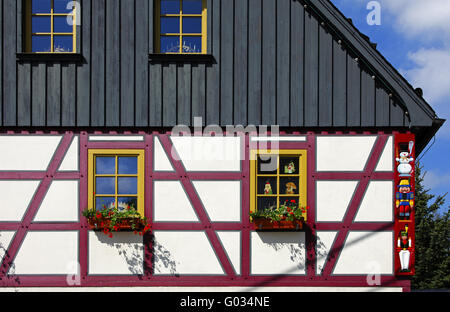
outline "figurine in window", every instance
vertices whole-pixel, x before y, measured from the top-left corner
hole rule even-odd
[[[411,190],[411,187],[409,181],[405,179],[400,181],[398,187],[398,191],[396,194],[396,208],[398,208],[398,215],[400,219],[409,220],[412,209],[414,205],[414,194]]]
[[[400,262],[401,266],[401,272],[408,272],[410,271],[409,267],[410,259],[410,251],[407,249],[411,248],[411,240],[408,236],[408,228],[409,227],[405,226],[405,230],[400,232],[400,235],[398,239],[397,246],[397,247],[402,249],[399,253]]]
[[[265,185],[264,192],[265,195],[271,195],[273,194],[271,186],[268,180]]]
[[[295,184],[296,183],[290,182],[289,181],[286,185],[286,194],[295,194],[295,191],[297,188]]]
[[[285,170],[284,170],[286,174],[290,174],[295,173],[295,166],[294,162],[291,161],[286,167],[285,165]]]

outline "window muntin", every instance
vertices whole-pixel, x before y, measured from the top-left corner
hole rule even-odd
[[[140,214],[144,216],[144,151],[140,150],[89,150],[89,208],[99,210],[114,207],[120,209],[125,209],[129,207],[135,207]]]
[[[206,0],[161,0],[157,1],[156,16],[156,44],[158,53],[175,54],[206,54],[206,41],[207,17]]]
[[[250,202],[250,208],[251,212],[259,211],[267,209],[279,209],[280,205],[288,203],[297,205],[300,207],[306,207],[307,203],[307,154],[306,150],[283,150],[261,151],[253,150],[251,153],[251,164],[250,168],[251,172],[250,189],[251,193]],[[306,211],[303,218],[306,220]]]
[[[36,53],[76,53],[76,8],[70,5],[73,0],[26,0],[26,51]]]

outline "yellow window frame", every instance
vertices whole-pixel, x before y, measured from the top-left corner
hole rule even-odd
[[[155,25],[156,51],[161,54],[161,44],[160,46],[161,35],[168,36],[178,36],[180,41],[180,52],[165,52],[164,54],[207,54],[207,0],[202,0],[202,14],[183,14],[182,7],[182,0],[180,0],[180,10],[179,14],[161,14],[161,6],[160,4],[161,0],[156,1],[155,21]],[[199,36],[198,32],[194,34],[188,33],[183,33],[182,22],[183,17],[202,17],[202,30],[201,34],[202,40],[202,49],[201,53],[183,52],[182,45],[182,41],[183,37],[194,36]],[[161,34],[161,17],[180,17],[180,33],[167,33]]]
[[[32,36],[51,36],[51,48],[50,52],[32,52],[35,53],[57,53],[64,54],[77,53],[76,46],[77,48],[77,24],[76,26],[77,17],[76,6],[73,7],[73,13],[54,13],[54,0],[51,0],[51,13],[32,13],[32,0],[26,0],[25,5],[25,27],[26,31],[25,36],[25,48],[26,52],[31,53],[32,51]],[[49,33],[32,33],[32,16],[43,16],[50,17],[51,23],[51,29]],[[65,17],[72,16],[73,24],[73,29],[72,33],[66,33],[54,32],[54,17],[58,17],[56,16],[61,16]],[[54,36],[62,36],[73,36],[73,46],[72,52],[54,52]]]
[[[119,196],[120,197],[137,197],[137,210],[141,216],[144,216],[145,211],[144,207],[145,203],[144,197],[145,193],[145,150],[101,149],[88,149],[88,205],[89,209],[96,209],[96,200],[97,195],[95,192],[95,177],[99,176],[104,177],[115,177],[115,194],[108,196],[98,195],[102,197],[114,197],[116,203]],[[95,159],[97,156],[104,157],[116,157],[115,164],[115,174],[96,174],[95,163]],[[118,177],[138,177],[137,188],[137,195],[118,194]],[[137,165],[137,174],[118,174],[118,157],[125,156],[137,157],[138,164]]]
[[[298,202],[300,207],[307,207],[307,150],[293,149],[281,149],[279,150],[250,150],[250,212],[256,212],[258,208],[257,203],[259,197],[271,197],[276,198],[277,208],[278,210],[280,205],[280,198],[287,197],[297,197],[299,198]],[[258,174],[257,166],[258,156],[263,155],[277,156],[277,174]],[[271,177],[277,179],[277,190],[276,194],[268,195],[262,194],[258,194],[258,177]],[[280,157],[284,156],[299,157],[299,164],[298,173],[294,174],[285,174],[281,173],[280,162]],[[280,194],[280,177],[291,177],[298,178],[298,194]],[[303,215],[305,222],[307,219],[306,208]]]

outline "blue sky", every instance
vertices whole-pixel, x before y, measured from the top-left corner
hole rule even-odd
[[[429,188],[433,194],[442,195],[450,191],[450,168],[448,164],[450,152],[450,0],[380,0],[376,1],[366,0],[330,0],[346,17],[351,18],[357,28],[374,42],[378,44],[377,48],[381,53],[411,84],[415,88],[419,87],[423,89],[425,100],[433,107],[439,118],[447,119],[447,121],[435,137],[435,141],[426,153],[422,153],[419,157],[421,164],[426,172],[425,179],[425,187]],[[373,10],[373,6],[367,6],[371,2],[378,2],[380,9],[381,25],[369,25],[366,18]],[[447,203],[450,202],[450,193],[447,197]]]

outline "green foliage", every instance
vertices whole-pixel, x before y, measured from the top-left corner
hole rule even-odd
[[[415,224],[416,228],[415,233],[415,267],[416,273],[412,280],[412,289],[450,289],[450,259],[449,255],[450,247],[450,219],[449,206],[444,208],[446,194],[442,196],[436,196],[429,193],[430,189],[424,189],[423,182],[426,172],[422,174],[422,168],[416,165],[415,214]]]
[[[300,220],[302,219],[307,208],[297,206],[294,200],[294,202],[285,201],[285,204],[280,205],[279,209],[267,209],[259,211],[251,212],[250,215],[251,219],[258,218],[263,218],[267,219],[271,221],[289,221]]]

